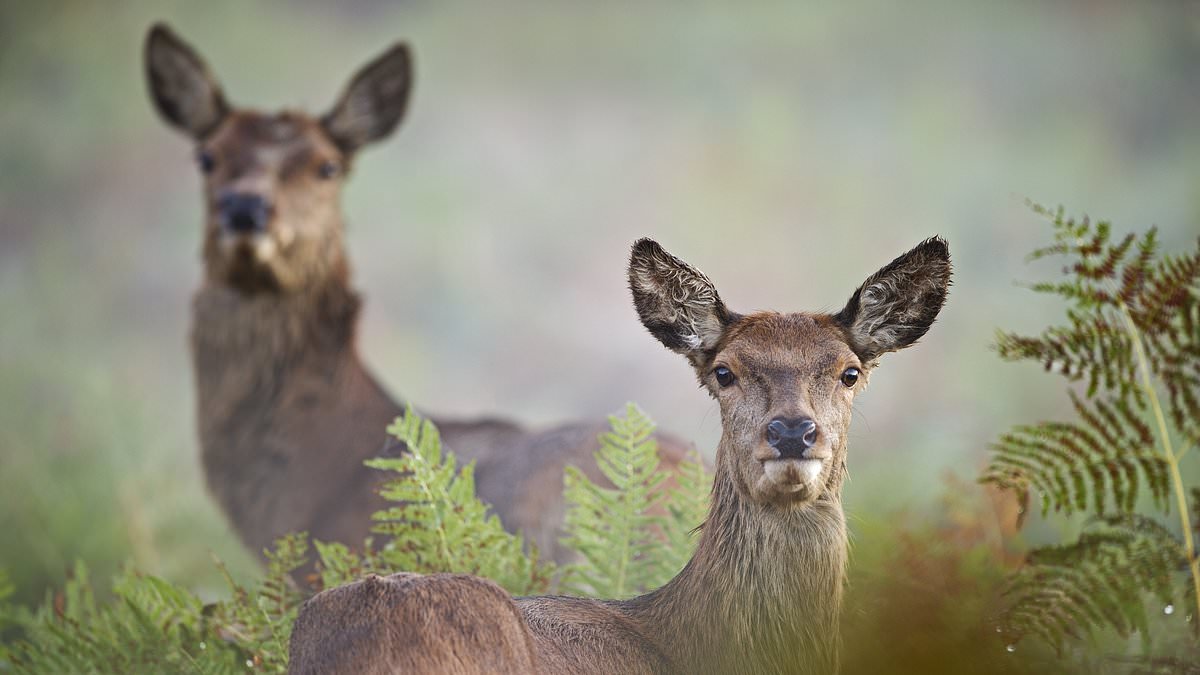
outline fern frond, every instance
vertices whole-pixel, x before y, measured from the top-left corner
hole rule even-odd
[[[1004,435],[993,446],[993,458],[981,480],[1015,491],[1024,498],[1033,487],[1042,495],[1043,515],[1051,510],[1067,513],[1090,510],[1097,515],[1106,513],[1110,507],[1126,513],[1135,510],[1142,480],[1147,484],[1156,505],[1165,509],[1170,491],[1168,467],[1158,452],[1148,426],[1134,415],[1127,402],[1119,398],[1085,401],[1072,392],[1071,399],[1081,422],[1043,422],[1036,425],[1023,425]]]
[[[492,579],[514,594],[527,594],[546,591],[554,571],[553,564],[539,561],[536,549],[531,543],[526,556],[523,536],[504,531],[498,517],[475,495],[474,462],[458,469],[454,453],[444,451],[436,427],[410,409],[394,421],[387,431],[405,444],[409,450],[399,457],[367,460],[367,466],[396,473],[397,477],[390,480],[379,493],[395,505],[375,514],[373,531],[389,539],[378,552],[379,562],[390,569],[421,573],[450,572],[472,574]]]
[[[668,516],[663,521],[663,536],[665,545],[660,552],[660,578],[666,580],[674,577],[691,559],[698,541],[698,532],[702,527],[708,511],[711,494],[713,475],[706,468],[698,453],[692,450],[687,459],[679,464],[674,475],[675,485],[669,491],[666,500]]]
[[[1187,503],[1179,460],[1200,441],[1200,239],[1194,252],[1178,256],[1162,255],[1156,229],[1114,240],[1109,223],[1064,217],[1063,211],[1032,205],[1034,210],[1052,220],[1054,243],[1036,250],[1029,258],[1065,257],[1062,279],[1035,285],[1033,290],[1058,295],[1068,302],[1065,325],[1050,327],[1034,338],[1001,332],[996,343],[1001,358],[1033,360],[1073,381],[1088,381],[1085,394],[1070,393],[1077,420],[1016,427],[994,444],[993,459],[981,480],[1015,492],[1024,503],[1036,491],[1042,500],[1042,513],[1090,511],[1098,517],[1074,544],[1034,549],[1009,590],[1013,603],[1007,619],[1016,634],[1034,633],[1061,647],[1064,640],[1108,625],[1124,634],[1148,628],[1142,598],[1147,592],[1168,603],[1173,582],[1186,574],[1188,604],[1200,609],[1200,576],[1191,523],[1200,518],[1200,508]],[[1139,492],[1143,481],[1160,511],[1174,506],[1180,520],[1182,539],[1160,522],[1137,513]],[[1183,439],[1185,449],[1175,452],[1174,440]]]
[[[568,533],[562,542],[579,553],[582,560],[565,568],[561,585],[574,593],[594,597],[621,599],[643,592],[664,582],[658,558],[661,543],[654,534],[662,529],[663,518],[652,514],[663,498],[657,490],[666,475],[657,471],[659,462],[653,422],[631,402],[622,417],[610,416],[611,431],[599,436],[601,447],[596,456],[601,471],[615,487],[607,488],[594,484],[577,468],[567,467],[564,496],[568,506],[564,524]]]
[[[1077,639],[1104,627],[1112,627],[1125,637],[1134,631],[1146,632],[1149,625],[1142,596],[1149,591],[1164,605],[1171,604],[1173,581],[1186,564],[1179,539],[1155,520],[1132,514],[1098,518],[1075,543],[1040,548],[1031,553],[1024,568],[1012,578],[1006,593],[1011,603],[1006,616],[1005,632],[1018,639],[1028,634],[1036,634],[1061,650],[1067,638]]]
[[[114,583],[114,601],[103,604],[97,602],[86,566],[78,562],[73,574],[60,593],[53,595],[41,608],[22,622],[23,637],[7,646],[8,669],[16,673],[107,673],[111,672],[202,673],[231,673],[244,671],[243,656],[237,646],[224,643],[204,614],[202,603],[193,594],[158,578],[126,571]]]

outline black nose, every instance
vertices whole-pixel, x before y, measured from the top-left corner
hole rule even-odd
[[[798,418],[792,419],[776,418],[768,424],[766,432],[766,439],[768,443],[779,451],[781,458],[803,458],[806,451],[815,445],[817,438],[817,424],[810,418]]]
[[[229,193],[221,196],[218,203],[218,210],[222,224],[226,230],[241,234],[247,234],[265,232],[270,212],[270,204],[265,198],[258,194],[246,193]]]

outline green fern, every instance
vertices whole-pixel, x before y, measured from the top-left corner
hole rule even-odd
[[[659,571],[652,588],[661,585],[678,574],[692,557],[698,541],[698,534],[707,516],[712,487],[713,475],[705,466],[698,453],[693,450],[685,461],[680,463],[674,475],[676,485],[669,490],[666,498],[668,515],[663,526],[663,537],[665,544],[657,555],[659,562]]]
[[[397,473],[399,477],[386,484],[380,494],[396,504],[374,515],[376,533],[387,537],[388,541],[378,552],[379,562],[388,569],[422,573],[441,572],[467,573],[487,577],[516,595],[547,591],[554,572],[553,563],[539,561],[537,549],[530,543],[527,556],[523,536],[504,531],[498,517],[475,495],[473,462],[458,470],[454,454],[443,451],[436,427],[416,414],[410,407],[404,416],[397,418],[387,431],[408,446],[408,451],[398,458],[380,458],[367,461],[368,466]]]
[[[653,435],[656,426],[636,405],[628,403],[623,417],[614,415],[609,418],[612,431],[599,436],[601,447],[596,456],[601,472],[613,485],[612,489],[593,483],[576,467],[567,467],[564,494],[568,507],[565,523],[568,534],[562,542],[580,554],[581,561],[566,567],[561,584],[570,592],[591,597],[626,598],[664,584],[686,563],[695,545],[691,533],[699,525],[706,511],[710,479],[700,462],[685,462],[677,476],[677,486],[666,496],[660,488],[667,475],[659,470],[658,447]],[[664,499],[668,505],[662,516]]]
[[[285,672],[291,627],[304,596],[292,583],[293,572],[309,564],[308,537],[302,532],[282,537],[267,554],[267,571],[261,580],[247,587],[236,582],[217,560],[231,590],[229,599],[207,604],[183,587],[127,569],[114,581],[111,601],[99,601],[85,565],[79,563],[64,588],[33,612],[7,604],[13,587],[0,569],[0,673],[97,673],[120,672],[197,673]],[[403,457],[370,461],[372,466],[397,473],[381,493],[396,504],[376,514],[376,532],[388,538],[381,547],[368,540],[359,553],[340,543],[313,542],[317,556],[313,590],[340,585],[374,571],[465,572],[492,578],[516,594],[548,591],[554,567],[537,559],[536,550],[526,554],[521,537],[503,532],[498,520],[475,495],[472,464],[458,470],[453,454],[443,451],[435,427],[409,410],[388,429],[410,449]],[[601,437],[600,466],[618,488],[598,488],[579,473],[568,479],[572,514],[568,521],[568,541],[577,542],[585,563],[568,570],[567,578],[603,597],[625,596],[665,582],[683,565],[694,547],[694,532],[706,509],[711,477],[699,461],[682,463],[663,510],[652,422],[630,404],[624,418],[612,418],[613,431]],[[619,553],[611,544],[624,541]]]
[[[287,672],[287,641],[302,596],[290,586],[291,571],[304,564],[305,536],[293,535],[279,540],[268,556],[268,575],[251,590],[230,581],[231,599],[208,605],[180,586],[127,569],[113,582],[111,602],[99,602],[87,566],[79,562],[61,592],[51,595],[35,613],[3,606],[0,616],[21,635],[0,647],[0,671],[20,673],[112,673],[116,672],[201,673]]]
[[[212,612],[218,623],[221,637],[242,645],[247,655],[246,661],[257,669],[269,672],[285,673],[287,669],[288,643],[291,628],[304,597],[292,584],[292,573],[308,563],[308,539],[305,533],[294,533],[278,539],[273,550],[264,552],[267,558],[267,574],[254,588],[248,589],[235,582],[221,563],[217,561],[232,592],[232,600],[212,606]]]
[[[1156,230],[1113,240],[1110,224],[1065,218],[1063,211],[1031,206],[1052,221],[1055,242],[1032,253],[1030,259],[1065,256],[1064,281],[1033,284],[1033,291],[1058,295],[1069,302],[1066,325],[1050,327],[1035,337],[1000,332],[996,347],[1005,360],[1033,360],[1073,382],[1087,383],[1083,393],[1069,391],[1077,419],[1018,426],[994,443],[992,461],[980,480],[1015,492],[1025,505],[1036,492],[1043,512],[1092,513],[1092,520],[1076,543],[1032,550],[1024,569],[1011,580],[1006,625],[1014,638],[1033,633],[1062,648],[1067,640],[1108,626],[1123,635],[1149,631],[1143,604],[1148,593],[1167,606],[1174,596],[1173,580],[1187,575],[1186,601],[1200,614],[1200,563],[1197,559],[1192,519],[1180,470],[1180,460],[1200,442],[1200,241],[1195,251],[1183,256],[1161,255]],[[1177,510],[1179,532],[1140,512],[1143,488],[1157,511]],[[1200,522],[1200,490],[1192,489],[1192,507]]]

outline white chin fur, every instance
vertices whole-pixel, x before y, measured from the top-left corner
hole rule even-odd
[[[778,459],[765,462],[763,466],[768,479],[781,489],[792,492],[797,492],[815,484],[821,474],[824,463],[821,459]]]
[[[267,236],[263,236],[256,239],[254,247],[256,258],[260,261],[267,261],[275,254],[275,243],[273,239]]]
[[[220,240],[221,245],[227,255],[232,255],[239,249],[248,249],[252,251],[255,259],[260,262],[265,262],[271,259],[276,252],[277,247],[273,238],[264,234],[245,235],[223,234]]]
[[[806,482],[810,484],[815,482],[819,476],[823,468],[823,460],[810,459],[808,460],[799,460],[800,467],[805,476]]]

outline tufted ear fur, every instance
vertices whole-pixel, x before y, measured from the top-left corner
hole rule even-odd
[[[739,317],[726,308],[711,281],[703,274],[685,262],[669,253],[653,240],[642,238],[633,247],[628,272],[629,284],[636,309],[644,326],[669,349],[686,356],[697,366],[711,356],[725,331]]]
[[[154,25],[148,33],[144,49],[144,62],[147,81],[152,100],[161,117],[169,124],[197,140],[203,139],[215,129],[230,111],[218,83],[196,51],[181,39],[163,23]]]
[[[943,307],[951,281],[951,265],[947,241],[934,236],[899,257],[867,279],[854,293],[845,307],[834,317],[844,330],[851,347],[865,363],[872,362],[882,354],[904,348],[914,343],[926,333]]]
[[[382,139],[394,131],[402,119],[406,110],[412,82],[412,61],[407,44],[398,43],[361,69],[353,78],[332,110],[321,119],[323,126],[342,151],[349,156],[366,144]]]

